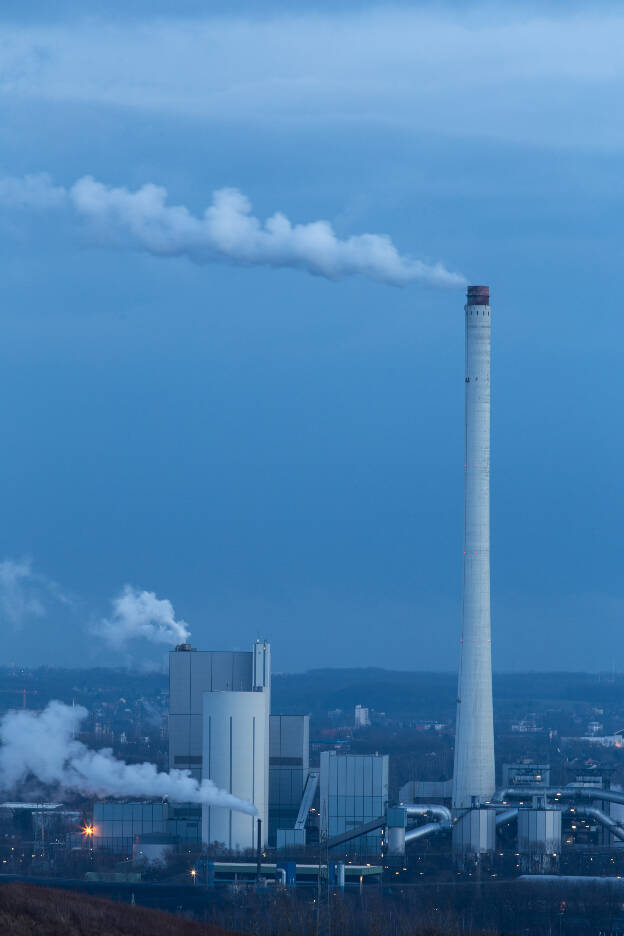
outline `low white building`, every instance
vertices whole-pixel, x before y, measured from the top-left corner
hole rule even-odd
[[[369,713],[369,709],[358,704],[355,707],[355,727],[360,728],[369,727],[371,723]]]

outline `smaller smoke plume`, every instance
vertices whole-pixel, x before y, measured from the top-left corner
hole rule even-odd
[[[7,713],[0,722],[0,788],[9,791],[33,776],[43,784],[89,796],[160,798],[167,797],[173,801],[220,806],[252,815],[257,811],[252,804],[216,787],[210,780],[196,781],[184,770],[173,770],[168,773],[161,772],[151,763],[129,765],[115,758],[110,749],[93,751],[73,736],[88,713],[82,706],[73,707],[53,700],[41,713],[21,710]]]
[[[7,559],[0,561],[0,623],[9,624],[16,629],[33,620],[44,618],[53,607],[60,604],[68,606],[73,602],[61,589],[56,582],[34,570],[30,559]]]
[[[0,178],[0,203],[8,206],[26,209],[47,209],[62,206],[66,199],[67,193],[63,187],[54,185],[48,173],[40,173],[17,177],[8,177]]]
[[[137,638],[146,639],[154,643],[172,645],[189,642],[190,632],[185,622],[176,620],[173,604],[167,599],[159,599],[153,591],[140,591],[127,584],[120,594],[112,602],[113,612],[111,617],[103,619],[93,628],[94,632],[116,649],[121,649],[130,641]]]
[[[358,274],[388,285],[404,286],[416,281],[431,286],[456,288],[465,285],[465,277],[447,270],[440,262],[432,264],[401,255],[388,235],[363,234],[340,239],[329,221],[319,220],[301,224],[292,223],[283,213],[277,212],[263,222],[253,214],[250,200],[236,188],[225,188],[214,191],[211,204],[197,217],[185,205],[170,205],[166,188],[147,183],[134,192],[124,187],[110,187],[86,175],[68,189],[54,185],[46,174],[20,178],[0,178],[0,203],[27,209],[49,209],[64,205],[93,226],[101,240],[117,246],[143,250],[157,257],[185,257],[197,264],[227,262],[245,266],[259,265],[300,269],[333,281]]]

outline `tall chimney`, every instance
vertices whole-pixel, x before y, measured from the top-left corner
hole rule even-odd
[[[491,649],[490,598],[490,399],[491,313],[488,286],[468,286],[465,309],[466,321],[464,515],[462,636],[460,652],[452,802],[455,809],[464,809],[490,799],[495,789]]]

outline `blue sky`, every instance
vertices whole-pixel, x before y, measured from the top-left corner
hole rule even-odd
[[[261,219],[281,210],[296,223],[328,219],[339,236],[387,233],[401,253],[491,284],[494,322],[492,523],[493,643],[496,669],[611,669],[624,649],[620,532],[623,525],[621,410],[624,388],[621,363],[622,123],[624,17],[616,5],[507,5],[504,14],[484,5],[248,4],[152,3],[94,3],[85,19],[82,4],[66,3],[4,4],[0,61],[0,177],[46,172],[62,187],[87,174],[112,186],[164,185],[171,201],[200,214],[217,188],[237,187],[247,195]],[[463,396],[463,292],[412,284],[402,289],[353,275],[334,282],[300,271],[156,257],[126,244],[100,240],[66,211],[36,211],[0,206],[0,423],[2,431],[0,559],[30,563],[30,571],[0,599],[5,621],[1,662],[94,663],[119,659],[91,633],[126,583],[169,599],[199,647],[245,647],[259,635],[271,638],[278,671],[326,664],[451,669],[456,665],[460,617]],[[163,654],[135,645],[135,660]]]

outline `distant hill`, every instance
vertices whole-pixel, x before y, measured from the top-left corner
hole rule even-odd
[[[237,936],[230,932],[208,924],[191,922],[163,912],[108,901],[62,890],[45,888],[30,884],[12,883],[0,886],[0,933],[12,936],[98,936]]]
[[[341,709],[350,714],[358,703],[396,718],[454,720],[458,679],[455,672],[394,671],[371,667],[367,668],[321,668],[293,674],[274,673],[272,680],[272,708],[275,713],[309,713],[317,716],[326,714],[328,710]],[[160,672],[143,673],[127,669],[40,667],[36,669],[0,667],[0,711],[23,704],[23,690],[27,691],[26,701],[28,708],[43,708],[52,698],[84,705],[90,710],[105,702],[117,703],[122,696],[131,709],[139,699],[158,700],[161,712],[167,711],[168,674]],[[538,672],[534,673],[494,673],[494,696],[496,711],[500,715],[518,706],[566,702],[603,706],[619,704],[624,695],[624,676],[620,674]]]
[[[377,668],[327,669],[313,670],[298,674],[275,674],[272,679],[272,708],[274,712],[285,714],[301,712],[316,714],[332,709],[341,709],[351,714],[357,703],[397,716],[416,717],[443,717],[453,712],[457,693],[457,676],[453,673],[391,671]]]
[[[324,668],[297,674],[274,674],[272,681],[272,708],[274,712],[286,714],[301,712],[320,714],[332,709],[341,709],[350,714],[357,703],[396,717],[454,720],[457,689],[457,675],[453,672],[423,672],[393,671],[376,668]],[[493,684],[495,709],[500,714],[519,705],[558,703],[563,699],[572,702],[602,705],[620,703],[624,689],[624,676],[592,673],[539,672],[535,673],[494,673]]]

